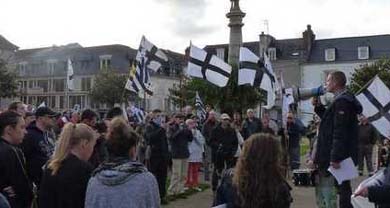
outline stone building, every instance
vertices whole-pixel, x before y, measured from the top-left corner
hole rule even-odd
[[[14,51],[13,56],[10,61],[11,65],[19,74],[20,92],[20,100],[26,103],[37,105],[44,102],[50,107],[59,111],[64,110],[67,106],[67,97],[69,97],[69,109],[78,103],[82,109],[89,108],[100,110],[105,109],[106,105],[94,102],[90,97],[90,92],[94,82],[94,77],[101,69],[105,68],[111,70],[115,73],[125,74],[129,74],[130,64],[135,58],[137,51],[127,46],[121,45],[111,45],[88,47],[83,47],[76,43],[63,46],[55,46]],[[168,98],[168,89],[172,87],[175,83],[179,83],[178,75],[181,73],[184,63],[184,56],[171,51],[165,50],[169,58],[168,64],[164,65],[160,71],[152,74],[152,81],[155,87],[155,95],[151,97],[146,97],[146,110],[157,108],[170,112],[176,108]],[[75,89],[66,93],[66,85],[67,61],[70,57],[72,61],[74,76],[74,81]]]
[[[390,35],[375,35],[373,36],[361,36],[340,38],[324,39],[315,40],[308,60],[301,65],[301,75],[300,73],[301,81],[300,86],[306,88],[317,87],[325,84],[326,78],[329,73],[336,70],[345,72],[347,79],[347,84],[350,82],[351,74],[357,69],[366,64],[370,64],[383,57],[390,58]],[[309,101],[303,101],[300,106],[302,114],[302,118],[306,121],[311,120],[311,113],[313,113],[313,109]]]

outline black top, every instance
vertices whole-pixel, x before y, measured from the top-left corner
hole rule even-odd
[[[351,157],[357,165],[358,135],[358,124],[357,115],[362,112],[362,107],[353,94],[347,92],[343,92],[335,97],[335,99],[331,105],[327,108],[321,105],[314,108],[315,112],[321,119],[317,143],[317,149],[315,157],[315,163],[318,164],[320,169],[328,169],[330,162],[340,162],[346,158]]]
[[[176,131],[171,135],[170,140],[172,158],[175,159],[184,159],[189,158],[190,154],[188,144],[193,140],[193,136],[192,131],[185,127],[180,127],[176,129]]]
[[[211,134],[210,145],[212,152],[212,160],[214,164],[219,157],[228,158],[233,158],[237,150],[238,146],[238,141],[236,132],[233,128],[229,127],[225,128],[227,129],[222,128],[221,124],[219,124],[212,130]]]
[[[26,158],[27,173],[32,181],[39,187],[42,176],[42,168],[53,154],[55,145],[55,140],[53,135],[48,132],[43,132],[36,126],[36,122],[32,122],[27,128],[27,134],[26,134],[21,147]]]
[[[149,123],[146,127],[144,135],[144,139],[145,139],[147,145],[150,145],[151,149],[151,160],[156,159],[162,159],[168,161],[169,156],[168,143],[165,129],[161,127],[153,122],[149,122]]]
[[[52,176],[52,170],[45,168],[43,174],[41,185],[39,193],[39,202],[40,208],[83,208],[84,206],[87,185],[90,177],[93,170],[92,166],[88,163],[79,159],[79,158],[71,154],[63,161],[59,170],[56,175]]]
[[[243,124],[242,135],[244,139],[245,140],[249,138],[252,135],[256,133],[260,133],[262,130],[262,125],[261,120],[255,117],[254,117],[252,121],[247,118],[244,120]]]
[[[2,138],[0,138],[0,193],[6,196],[12,208],[29,207],[33,197],[32,190],[32,185],[24,171],[23,168],[25,168],[25,163],[23,154],[19,148],[13,146],[6,141]],[[11,186],[15,192],[16,196],[17,197],[9,198],[7,194],[3,192],[3,189],[10,186]]]
[[[237,190],[232,181],[234,173],[234,169],[229,169],[225,171],[225,172],[221,180],[221,182],[217,190],[214,203],[214,206],[225,204],[227,208],[241,208],[240,204],[241,205]],[[293,200],[290,193],[291,189],[290,185],[286,181],[282,180],[278,186],[276,192],[269,196],[269,198],[264,205],[258,207],[271,208],[289,208]]]

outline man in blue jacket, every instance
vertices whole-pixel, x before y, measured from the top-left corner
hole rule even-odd
[[[346,77],[344,73],[339,71],[336,71],[329,74],[327,78],[326,85],[327,91],[334,94],[334,99],[328,108],[321,104],[318,99],[313,99],[314,110],[321,119],[317,143],[317,151],[315,155],[314,162],[320,171],[326,174],[328,167],[331,166],[336,169],[340,168],[340,162],[350,157],[354,160],[355,164],[357,164],[358,143],[358,116],[362,111],[362,107],[353,94],[347,91],[346,86]],[[352,193],[350,181],[344,181],[338,188],[339,196],[339,208],[352,208],[351,201],[350,201]]]

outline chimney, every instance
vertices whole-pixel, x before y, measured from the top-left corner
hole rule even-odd
[[[259,57],[262,58],[263,58],[264,54],[264,52],[267,52],[268,48],[274,39],[271,35],[267,34],[264,34],[263,30],[259,36],[260,41],[259,42]]]
[[[313,32],[311,28],[311,24],[307,25],[307,29],[302,33],[303,37],[303,41],[304,47],[305,48],[308,55],[311,53],[311,50],[314,43],[315,38],[315,34]]]

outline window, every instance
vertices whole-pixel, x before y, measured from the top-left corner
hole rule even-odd
[[[34,87],[34,81],[33,80],[29,80],[28,83],[28,88],[30,88],[30,89]]]
[[[109,55],[103,55],[99,57],[100,59],[100,69],[109,69],[111,66],[111,57],[113,56]]]
[[[367,46],[361,46],[363,47],[358,47],[358,59],[363,60],[369,59],[369,47]]]
[[[63,96],[58,97],[60,98],[59,101],[59,108],[62,109],[65,107],[65,97]]]
[[[38,80],[37,83],[38,87],[42,88],[43,90],[43,92],[48,92],[49,86],[48,87],[49,81],[47,80]]]
[[[69,96],[69,108],[73,108],[76,104],[79,104],[81,107],[81,96]]]
[[[22,62],[18,64],[18,67],[19,75],[22,76],[26,75],[27,63],[28,62]]]
[[[269,58],[271,61],[276,60],[276,48],[269,48],[268,50],[268,54]]]
[[[223,60],[224,60],[225,50],[224,48],[218,48],[216,49],[217,57],[218,57]]]
[[[51,59],[47,61],[47,64],[49,75],[54,75],[55,69],[56,64],[57,60]]]
[[[50,99],[50,107],[52,108],[56,108],[56,97],[55,96],[51,96]]]
[[[65,79],[54,79],[53,82],[54,91],[57,92],[63,92],[65,88]]]
[[[28,96],[27,103],[29,104],[33,104],[34,102],[34,100],[32,96]]]
[[[87,78],[82,78],[81,81],[81,90],[84,91],[90,91],[91,89],[91,78],[89,77],[85,77]]]
[[[330,49],[326,49],[325,52],[325,61],[335,61],[335,59],[336,53],[335,55],[336,49],[334,48],[328,48]]]

